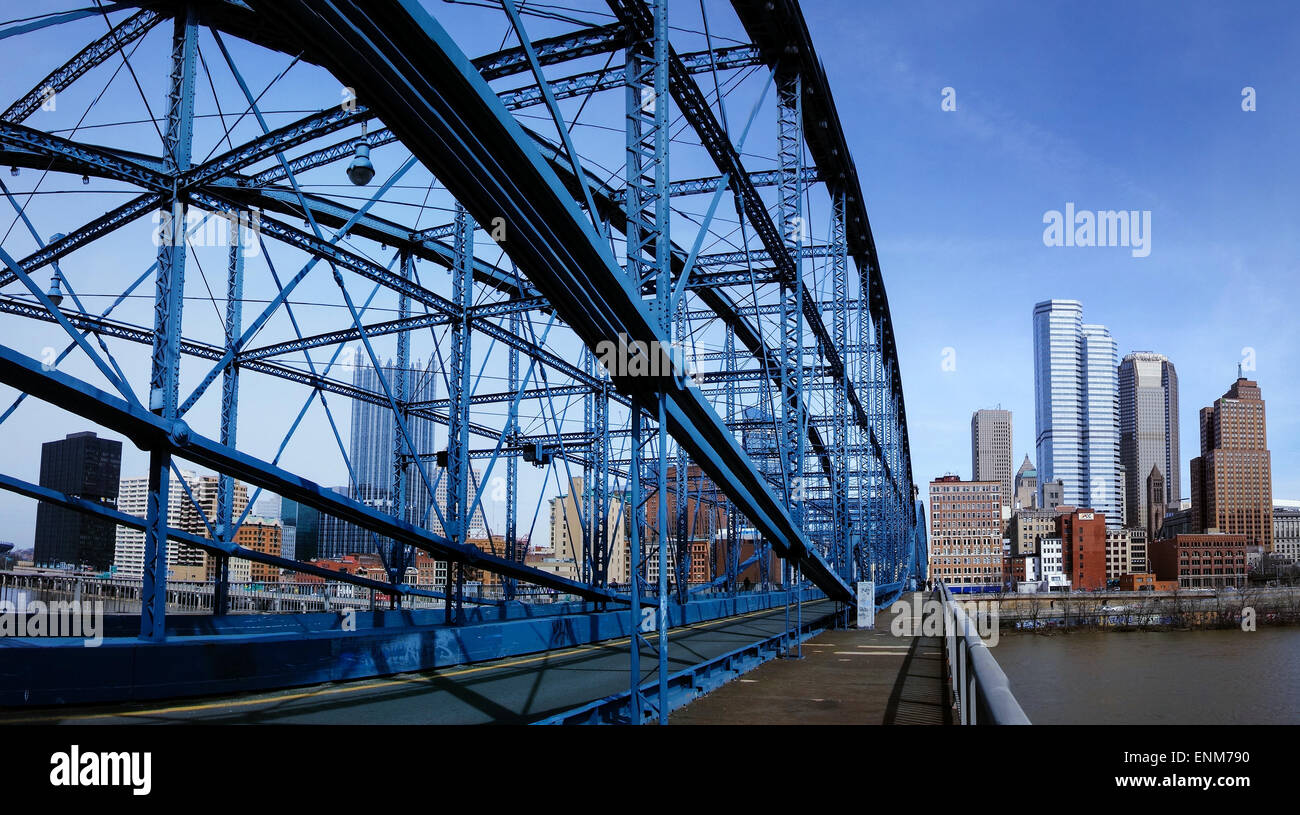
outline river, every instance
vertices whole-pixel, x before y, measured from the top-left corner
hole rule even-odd
[[[1300,724],[1300,704],[1294,695],[1300,673],[1300,627],[1262,627],[1255,631],[1223,630],[1128,632],[1073,631],[1046,635],[1003,631],[992,653],[1007,675],[1014,694],[1033,724]]]

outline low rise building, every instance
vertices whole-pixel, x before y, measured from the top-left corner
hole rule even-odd
[[[1060,506],[1061,513],[1056,520],[1058,535],[1062,545],[1062,569],[1074,590],[1097,590],[1106,588],[1107,574],[1107,533],[1105,513],[1096,512],[1089,508],[1080,508]]]
[[[1120,591],[1172,591],[1178,588],[1178,581],[1159,581],[1156,574],[1148,572],[1133,572],[1120,576]]]
[[[1292,563],[1300,562],[1300,502],[1275,502],[1273,511],[1274,543],[1273,555]],[[1291,503],[1296,503],[1296,506],[1290,506]]]
[[[1045,537],[1056,536],[1056,518],[1059,513],[1054,509],[1031,509],[1018,510],[1013,517],[1010,526],[1011,553],[1014,558],[1038,555],[1038,541]]]
[[[1147,529],[1139,527],[1127,528],[1130,540],[1130,571],[1141,573],[1149,572],[1148,558],[1147,554],[1149,537]]]
[[[1180,588],[1201,588],[1244,587],[1247,580],[1247,553],[1248,539],[1242,534],[1210,533],[1206,534],[1180,534],[1173,538],[1153,542],[1149,548],[1149,558],[1159,581],[1177,581]]]
[[[1107,529],[1105,534],[1106,582],[1116,581],[1123,575],[1128,574],[1131,570],[1131,543],[1130,530],[1123,528],[1118,529]]]
[[[1070,591],[1071,582],[1064,566],[1063,541],[1058,537],[1042,538],[1039,542],[1040,554],[1034,559],[1037,572],[1036,591]]]

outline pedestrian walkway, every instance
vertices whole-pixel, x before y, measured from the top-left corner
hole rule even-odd
[[[803,659],[775,659],[673,713],[671,724],[896,724],[941,725],[952,724],[941,637],[895,637],[889,628],[894,616],[887,610],[877,615],[876,629],[829,630],[803,644]]]

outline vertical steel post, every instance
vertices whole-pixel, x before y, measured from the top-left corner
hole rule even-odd
[[[854,481],[856,485],[855,517],[854,521],[856,548],[852,555],[855,578],[860,579],[865,572],[864,561],[864,550],[868,525],[867,511],[868,471],[868,458],[871,438],[869,421],[866,430],[855,424],[856,451]],[[855,378],[859,392],[866,396],[869,419],[870,397],[868,376],[869,344],[867,319],[869,314],[868,302],[869,294],[869,277],[866,270],[858,268],[859,291],[856,306]]]
[[[397,335],[397,347],[395,367],[390,379],[393,397],[399,411],[393,415],[393,470],[391,478],[391,510],[394,517],[417,524],[423,519],[408,517],[408,470],[410,462],[422,451],[412,449],[403,428],[409,426],[408,402],[411,398],[410,379],[410,336],[408,331],[399,331]],[[390,540],[388,562],[390,583],[396,586],[404,580],[407,566],[408,546]],[[401,252],[400,272],[404,280],[413,280],[413,259],[409,252]],[[404,320],[410,317],[410,298],[404,291],[398,294],[398,320]],[[391,592],[390,607],[401,602],[399,592]]]
[[[642,414],[640,406],[634,399],[631,408],[631,428],[629,474],[629,506],[625,511],[625,523],[629,524],[630,592],[629,626],[630,636],[630,670],[631,724],[641,725],[644,717],[642,695],[640,690],[641,678],[640,657],[641,627],[641,581],[640,577],[641,559],[641,476]]]
[[[506,516],[505,545],[507,558],[513,561],[523,562],[522,553],[518,552],[517,526],[518,476],[518,453],[513,453],[507,457],[506,494]],[[519,350],[512,346],[509,352],[509,390],[513,394],[520,389],[519,370]],[[506,430],[507,440],[513,445],[517,444],[519,431],[518,418],[518,400],[511,400]],[[508,601],[515,598],[516,582],[514,578],[502,576],[503,598]],[[521,336],[522,320],[517,312],[512,312],[509,319],[511,335]]]
[[[733,503],[724,496],[726,503],[726,589],[734,595],[737,591],[739,558],[739,515]],[[735,374],[737,367],[734,327],[730,323],[725,328],[724,367],[728,375],[724,386],[728,427],[734,427],[737,421],[737,407]]]
[[[785,593],[783,638],[781,656],[788,657],[790,653],[791,614],[790,595],[790,586],[792,578],[791,560],[783,558],[782,565],[782,577]]]
[[[802,91],[800,74],[793,72],[783,72],[777,78],[778,114],[779,207],[786,247],[791,257],[793,272],[781,284],[780,318],[781,324],[781,436],[779,443],[785,481],[785,498],[795,525],[804,529],[805,521],[803,510],[805,421],[803,399],[803,326],[801,270],[802,243],[805,230],[802,206]],[[788,633],[792,592],[792,569],[783,569],[786,600],[786,625]]]
[[[658,714],[659,724],[666,725],[668,721],[667,698],[668,652],[668,566],[667,554],[669,541],[668,529],[667,485],[667,443],[669,438],[666,428],[666,395],[661,392],[658,398],[657,420],[658,425],[657,520],[658,563],[658,606],[659,708]]]
[[[609,496],[609,453],[610,443],[608,405],[608,387],[604,382],[604,375],[600,369],[595,372],[602,381],[602,388],[594,394],[594,440],[592,453],[594,476],[590,489],[592,493],[593,563],[593,580],[597,586],[607,586],[609,581],[609,570],[613,555],[613,547],[618,544],[611,540],[609,526],[610,505]]]
[[[698,498],[696,508],[696,519],[689,518],[688,507],[688,459],[684,448],[679,443],[676,447],[673,490],[674,506],[674,564],[676,597],[679,604],[685,604],[688,596],[687,587],[691,559],[689,533],[691,522],[698,518]],[[680,354],[685,333],[685,295],[674,319],[674,350]]]
[[[654,125],[655,164],[654,168],[656,293],[662,334],[669,335],[668,323],[672,306],[672,293],[669,180],[669,85],[668,70],[669,48],[667,20],[667,0],[654,0]],[[659,457],[658,489],[659,545],[659,724],[668,724],[667,678],[668,674],[667,517],[667,492],[666,473],[668,436],[666,428],[666,393],[661,389],[658,403]]]
[[[849,538],[852,528],[849,503],[849,430],[848,399],[851,386],[851,362],[853,358],[849,348],[848,314],[849,308],[846,221],[846,192],[842,189],[831,190],[832,205],[832,221],[831,228],[833,295],[833,323],[834,343],[840,354],[843,366],[842,375],[832,396],[834,426],[833,431],[834,460],[832,492],[832,508],[833,512],[831,554],[833,567],[847,581],[851,580],[849,572]]]
[[[801,566],[796,562],[794,566],[796,590],[796,627],[795,632],[796,658],[802,659],[802,603],[803,579]]]
[[[231,219],[228,234],[230,239],[224,336],[226,352],[230,352],[242,334],[242,300],[244,265],[242,215]],[[237,426],[239,371],[237,360],[233,360],[223,371],[220,440],[223,445],[233,448],[236,444]],[[218,497],[216,535],[223,540],[232,541],[234,536],[232,525],[234,478],[223,473],[218,476]],[[215,576],[213,606],[213,615],[223,615],[228,611],[229,559],[227,555],[208,555],[215,558]]]
[[[167,127],[164,138],[163,165],[172,185],[159,215],[164,221],[159,249],[154,310],[155,326],[151,361],[149,410],[167,419],[177,419],[179,363],[185,264],[185,206],[179,191],[179,176],[191,167],[195,70],[197,45],[197,20],[193,7],[189,6],[174,21]],[[142,580],[140,638],[157,641],[165,640],[168,504],[170,489],[170,448],[150,450],[150,468]]]
[[[625,175],[627,190],[624,205],[627,219],[626,238],[627,276],[643,297],[653,289],[656,297],[649,304],[661,336],[669,336],[669,318],[672,305],[671,246],[669,235],[669,116],[667,0],[654,0],[654,23],[651,41],[630,31],[625,54]],[[656,533],[659,557],[657,630],[659,641],[659,723],[667,724],[667,511],[666,496],[667,433],[664,422],[665,406],[661,397],[655,414],[658,422],[658,526]],[[635,469],[630,477],[640,478]]]
[[[593,479],[594,472],[592,456],[586,456],[582,464],[583,480],[581,495],[570,495],[579,510],[581,543],[578,567],[579,580],[589,585],[595,583],[595,529]],[[583,430],[588,441],[594,445],[596,439],[594,393],[590,389],[583,394]],[[592,350],[584,346],[581,352],[584,372],[592,376],[595,364]],[[569,484],[570,492],[573,486]]]
[[[468,512],[469,492],[469,414],[471,389],[470,330],[468,315],[472,300],[474,244],[474,221],[458,201],[455,210],[454,266],[452,270],[453,300],[456,310],[453,320],[449,385],[447,478],[448,490],[448,503],[446,515],[446,534],[456,543],[467,544],[469,524]],[[462,563],[456,562],[456,622],[459,622],[463,576]],[[448,563],[446,616],[448,624],[452,623],[452,604],[451,567]]]

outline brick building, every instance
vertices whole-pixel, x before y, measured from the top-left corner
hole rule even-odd
[[[1245,535],[1250,543],[1259,544],[1266,553],[1273,550],[1273,512],[1270,453],[1266,444],[1265,404],[1257,382],[1239,377],[1222,397],[1200,411],[1201,455],[1191,461],[1191,483],[1193,528],[1201,533],[1216,530],[1223,533]]]
[[[1061,507],[1062,513],[1056,518],[1057,536],[1062,540],[1062,570],[1075,590],[1093,590],[1105,588],[1107,579],[1106,556],[1106,514],[1085,508]]]
[[[1165,581],[1177,581],[1179,588],[1196,588],[1245,587],[1247,579],[1247,559],[1248,537],[1240,534],[1213,533],[1209,534],[1179,534],[1175,538],[1156,541],[1149,545],[1148,556],[1158,580]]]
[[[1003,537],[1001,481],[961,481],[956,475],[947,475],[930,483],[930,500],[929,575],[946,582],[953,591],[959,593],[996,592],[1003,585]]]

